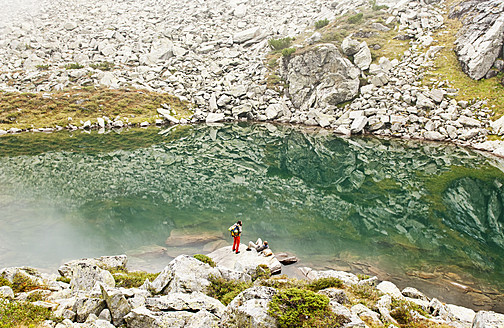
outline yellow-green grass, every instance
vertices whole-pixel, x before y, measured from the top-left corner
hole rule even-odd
[[[437,41],[436,45],[444,46],[434,61],[434,66],[424,74],[423,84],[430,85],[432,81],[448,81],[450,86],[459,90],[456,99],[469,101],[476,100],[487,100],[487,104],[495,113],[495,118],[502,116],[504,113],[504,88],[500,82],[503,76],[500,74],[496,77],[477,81],[472,79],[462,71],[460,64],[454,51],[455,47],[454,43],[457,37],[457,33],[462,25],[460,21],[456,19],[449,19],[445,14],[445,28],[439,30],[433,36]]]
[[[130,123],[137,124],[144,121],[153,122],[157,116],[157,109],[163,104],[169,104],[174,111],[174,117],[180,118],[192,116],[189,103],[182,101],[176,97],[166,94],[133,89],[122,89],[116,90],[104,88],[82,87],[51,93],[49,98],[41,93],[0,92],[0,129],[19,128],[23,129],[61,126],[65,126],[69,123],[80,125],[80,121],[90,120],[96,123],[96,118],[106,116],[113,119],[119,116],[123,121],[127,118]],[[67,119],[71,117],[71,122]]]

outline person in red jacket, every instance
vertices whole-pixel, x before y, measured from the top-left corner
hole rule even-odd
[[[233,238],[233,244],[232,251],[237,253],[236,254],[240,253],[239,248],[240,242],[240,238],[242,231],[242,221],[240,220],[233,225],[228,229],[231,233],[231,235]]]

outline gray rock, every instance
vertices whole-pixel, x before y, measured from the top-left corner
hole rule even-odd
[[[131,306],[126,299],[125,295],[121,291],[116,289],[108,291],[107,289],[102,286],[101,288],[103,299],[105,300],[107,307],[110,311],[112,319],[112,321],[115,326],[119,326],[123,324],[124,318],[131,310]],[[99,315],[99,313],[104,309],[100,309],[100,311],[95,315]]]
[[[225,117],[224,113],[208,113],[208,114],[205,121],[207,122],[205,123],[214,123],[223,121]]]
[[[359,50],[354,56],[354,63],[359,69],[363,70],[367,70],[372,62],[372,58],[370,50],[367,45],[368,44],[364,41],[360,44],[360,48]]]
[[[426,296],[422,293],[416,289],[411,287],[407,287],[403,289],[401,293],[405,296],[408,297],[416,299],[419,299],[427,301],[428,300]]]
[[[350,310],[352,312],[356,314],[363,320],[378,326],[383,324],[380,319],[380,315],[377,313],[371,310],[362,304],[357,304],[353,306],[352,306]]]
[[[427,97],[422,93],[418,93],[417,96],[417,101],[416,103],[417,107],[425,109],[434,109],[435,107],[434,103]]]
[[[15,295],[11,287],[7,286],[1,286],[0,289],[0,297],[3,298],[9,298],[13,299]]]
[[[267,108],[265,112],[266,118],[269,120],[275,119],[275,118],[279,117],[282,112],[284,108],[282,104],[270,104]]]
[[[193,313],[185,311],[176,311],[164,313],[162,312],[153,312],[144,307],[141,307],[134,309],[123,318],[126,323],[128,328],[164,328],[168,327],[172,328],[181,327],[179,328],[187,327],[186,323],[193,317]],[[196,328],[195,326],[190,328]]]
[[[445,139],[445,137],[440,133],[436,131],[425,131],[423,135],[426,140],[440,141]]]
[[[75,303],[73,307],[73,311],[77,317],[74,319],[78,322],[85,322],[90,314],[99,315],[105,308],[106,304],[104,300],[99,298],[78,298]]]
[[[365,116],[362,116],[355,118],[350,127],[350,131],[354,134],[361,133],[366,125],[368,121],[368,118]]]
[[[227,307],[221,319],[221,323],[222,327],[247,327],[270,328],[277,327],[275,319],[268,315],[268,305],[277,291],[269,287],[260,286],[250,288],[240,293]]]
[[[252,39],[260,35],[261,31],[260,27],[253,27],[248,29],[234,34],[233,37],[233,41],[236,43],[243,43]]]
[[[210,267],[209,265],[187,255],[180,255],[170,262],[153,282],[148,285],[148,289],[155,294],[167,294],[171,292],[181,292],[185,293],[200,292],[204,291],[206,287],[210,285],[208,278],[211,274],[216,277],[221,277],[218,269]]]
[[[306,110],[310,108],[327,108],[352,99],[357,95],[359,86],[359,70],[347,59],[343,57],[335,46],[331,44],[320,44],[299,55],[292,56],[292,58],[287,59],[286,68],[282,73],[288,84],[287,92],[295,108]]]
[[[450,17],[464,17],[463,21],[463,26],[459,32],[459,36],[455,42],[456,46],[455,50],[464,72],[472,78],[477,80],[483,78],[493,65],[501,50],[504,42],[503,38],[504,32],[504,4],[499,0],[491,0],[487,1],[463,1],[460,6],[455,7],[450,14]]]
[[[475,316],[472,324],[472,328],[500,328],[504,327],[504,314],[497,313],[490,311],[479,311]]]
[[[171,115],[169,110],[162,108],[158,108],[157,111],[159,115],[160,115],[170,122],[174,124],[179,124],[180,122],[180,121]]]
[[[360,42],[349,37],[346,37],[342,42],[341,46],[343,53],[347,56],[352,56],[356,54],[360,49]]]
[[[464,326],[471,327],[472,324],[476,314],[472,309],[469,309],[464,307],[458,306],[452,304],[448,304],[446,305],[449,315],[450,319],[455,319],[456,321]]]
[[[494,133],[498,135],[503,135],[504,133],[504,116],[501,117],[495,121],[490,122],[490,125]]]
[[[249,252],[245,251],[247,245],[240,245],[241,253],[235,254],[231,252],[231,246],[221,248],[207,255],[214,260],[217,265],[233,270],[250,274],[255,273],[257,266],[262,264],[268,266],[272,273],[279,273],[281,270],[281,263],[273,256],[263,256],[254,251]]]
[[[147,298],[145,305],[147,308],[153,311],[183,311],[196,312],[201,310],[205,310],[219,317],[221,317],[226,307],[219,301],[200,292],[195,292],[190,294],[182,293],[171,293],[165,296],[151,298]]]
[[[331,270],[321,271],[314,270],[308,267],[301,267],[300,270],[307,279],[312,280],[316,280],[322,278],[331,278],[329,277],[340,279],[345,284],[349,286],[353,285],[358,284],[359,280],[357,276],[351,273],[340,271]]]
[[[404,299],[404,297],[401,292],[397,287],[396,285],[391,282],[387,281],[383,281],[377,285],[376,289],[377,289],[385,294],[389,295],[393,298],[398,299]]]

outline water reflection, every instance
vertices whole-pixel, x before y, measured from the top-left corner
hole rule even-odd
[[[335,267],[348,266],[373,273],[394,272],[394,277],[425,278],[467,283],[478,282],[478,288],[489,282],[497,289],[495,295],[504,290],[503,192],[504,174],[497,167],[501,163],[470,151],[452,146],[408,141],[394,141],[371,138],[338,138],[324,131],[307,131],[284,126],[234,124],[226,125],[178,127],[164,133],[154,129],[107,135],[65,134],[0,137],[0,236],[2,251],[0,266],[14,265],[55,266],[65,259],[118,253],[147,247],[156,253],[171,233],[212,236],[208,243],[193,244],[192,248],[168,247],[168,257],[178,252],[210,249],[226,238],[225,228],[238,217],[244,221],[244,239],[254,239],[259,236],[270,241],[275,249],[294,252],[306,266]],[[500,299],[496,296],[488,302],[499,304]]]

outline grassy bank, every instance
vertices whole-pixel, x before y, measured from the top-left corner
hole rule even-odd
[[[111,119],[118,117],[124,122],[136,124],[146,121],[152,123],[157,117],[157,109],[164,103],[171,107],[175,117],[180,118],[191,116],[190,103],[182,101],[176,97],[167,94],[131,89],[120,89],[116,90],[104,88],[90,87],[81,87],[50,93],[34,93],[0,92],[0,129],[21,128],[19,129],[65,126],[70,123],[77,126],[81,125],[80,121],[90,120],[96,123],[96,118],[105,116]]]

